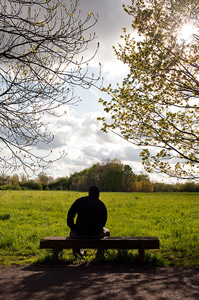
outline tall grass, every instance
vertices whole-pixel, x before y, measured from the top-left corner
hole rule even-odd
[[[182,265],[199,264],[199,195],[196,193],[101,193],[100,197],[106,205],[108,210],[108,221],[106,225],[109,229],[112,236],[158,236],[160,240],[160,250],[148,250],[146,258],[154,254],[158,257],[164,260],[165,264],[174,265]],[[69,229],[66,224],[66,219],[68,210],[74,200],[81,196],[86,195],[86,193],[59,191],[6,191],[1,194],[0,201],[0,263],[4,264],[19,263],[26,263],[35,262],[42,259],[48,252],[44,250],[39,249],[39,240],[45,236],[69,236]],[[65,250],[65,257],[71,261],[71,250]],[[110,251],[110,255],[113,259],[114,254]],[[129,251],[130,257],[134,251]]]

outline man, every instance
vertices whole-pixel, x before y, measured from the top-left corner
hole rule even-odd
[[[110,236],[110,233],[108,229],[104,227],[106,223],[107,219],[107,210],[105,205],[99,198],[99,188],[93,185],[89,190],[89,195],[84,197],[78,198],[72,205],[68,212],[67,220],[67,224],[71,230],[70,236],[77,238],[102,238],[105,236]],[[73,222],[77,214],[76,224]]]

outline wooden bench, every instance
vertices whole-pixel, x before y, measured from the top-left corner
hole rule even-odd
[[[139,249],[139,259],[140,263],[144,262],[145,249],[159,249],[159,239],[156,237],[105,237],[102,239],[78,239],[67,237],[44,237],[40,242],[40,248],[45,249],[50,248],[54,250],[54,262],[58,264],[58,255],[60,250],[67,249],[73,249],[77,248],[90,249]]]

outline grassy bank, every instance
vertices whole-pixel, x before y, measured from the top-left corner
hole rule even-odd
[[[106,226],[110,229],[112,236],[158,236],[160,240],[161,246],[160,250],[155,250],[147,251],[149,260],[153,257],[160,260],[167,265],[186,265],[199,264],[199,256],[198,252],[199,246],[199,194],[195,193],[101,193],[100,197],[106,204],[108,211],[108,221]],[[75,199],[86,194],[77,192],[35,191],[6,191],[1,194],[0,201],[0,263],[8,265],[15,263],[33,263],[37,261],[41,261],[46,257],[48,252],[39,249],[39,242],[42,237],[47,236],[64,236],[69,235],[69,229],[66,224],[66,218],[68,209]],[[126,256],[135,257],[136,250],[117,254],[113,251],[109,251],[107,255],[110,260],[116,257],[125,260]],[[72,261],[71,250],[64,250],[64,260]],[[92,260],[92,254],[87,259]]]

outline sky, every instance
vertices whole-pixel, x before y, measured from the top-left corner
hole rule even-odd
[[[99,98],[108,99],[108,95],[93,87],[87,91],[76,87],[75,91],[76,95],[81,97],[82,101],[75,106],[67,105],[67,114],[59,118],[51,120],[48,128],[54,135],[54,140],[48,145],[38,144],[38,150],[40,151],[52,149],[55,156],[61,151],[65,151],[67,154],[64,158],[54,163],[45,171],[47,175],[55,178],[69,176],[69,175],[80,171],[104,160],[118,158],[124,164],[129,164],[136,175],[144,172],[139,155],[141,149],[135,146],[111,133],[106,134],[101,131],[102,124],[96,118],[105,115],[102,104],[98,103]],[[83,14],[92,11],[100,16],[98,22],[92,30],[95,31],[97,37],[88,52],[88,54],[92,53],[98,42],[100,43],[100,47],[96,56],[89,64],[92,68],[95,74],[98,74],[100,61],[102,67],[102,75],[104,78],[104,87],[110,83],[121,82],[127,73],[128,68],[115,58],[113,47],[123,40],[121,40],[122,28],[125,27],[130,30],[131,26],[131,17],[123,11],[122,4],[130,4],[131,0],[80,0],[80,9]],[[150,176],[151,180],[166,181],[168,177],[160,176],[154,175]]]

